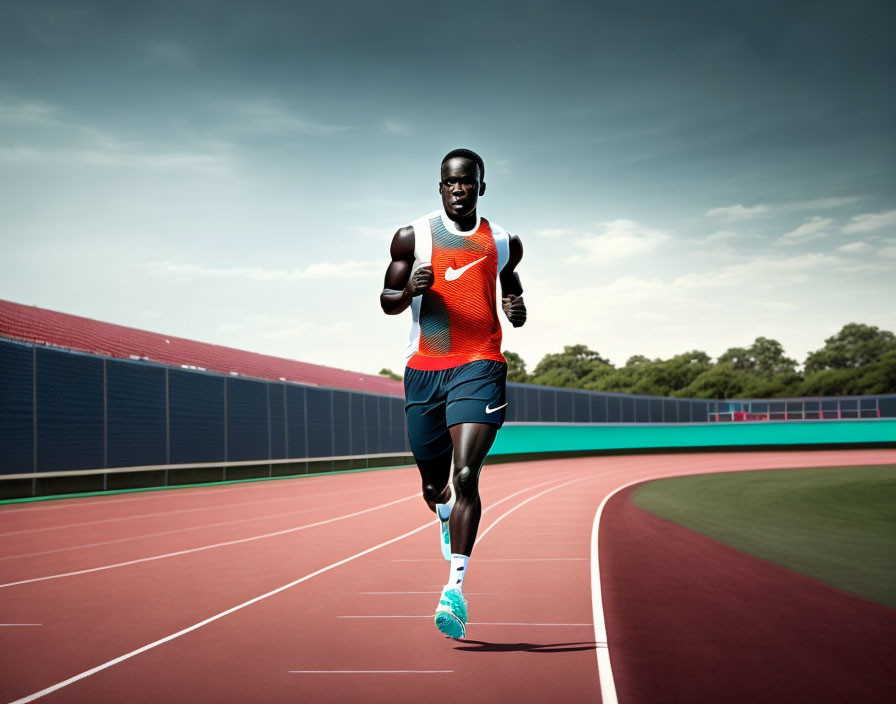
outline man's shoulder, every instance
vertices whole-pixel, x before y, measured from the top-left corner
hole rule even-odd
[[[494,236],[499,237],[503,237],[505,238],[510,237],[510,233],[504,228],[500,225],[491,220],[484,218],[489,224],[489,226]]]

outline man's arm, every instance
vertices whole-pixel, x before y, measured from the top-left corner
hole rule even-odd
[[[509,235],[509,260],[499,275],[502,291],[502,309],[513,327],[521,327],[526,321],[527,315],[525,305],[522,296],[523,288],[515,268],[521,260],[523,255],[523,248],[520,239],[515,235]]]
[[[383,291],[380,296],[381,307],[386,314],[393,315],[403,312],[410,304],[413,298],[431,287],[434,279],[431,266],[420,267],[411,275],[414,262],[415,234],[412,226],[399,229],[394,235],[390,249],[391,261],[386,271]]]

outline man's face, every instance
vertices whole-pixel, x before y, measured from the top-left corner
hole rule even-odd
[[[441,180],[439,188],[444,209],[449,218],[456,219],[469,215],[476,209],[479,197],[484,190],[484,184],[480,184],[480,174],[478,165],[472,160],[462,157],[453,157],[441,165]]]

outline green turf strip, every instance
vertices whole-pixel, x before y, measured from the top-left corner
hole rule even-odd
[[[890,607],[896,609],[896,466],[820,468],[726,473],[673,478],[647,483],[636,490],[632,500],[639,507],[740,550]]]
[[[259,477],[231,480],[225,480],[184,484],[147,487],[137,487],[125,489],[109,490],[35,496],[0,500],[0,505],[8,504],[29,503],[59,499],[92,497],[122,494],[195,488],[267,481],[276,481],[284,479],[297,479],[339,474],[347,474],[392,469],[400,469],[413,465],[393,465],[395,466],[372,467],[341,470],[329,470],[321,472],[267,477]]]

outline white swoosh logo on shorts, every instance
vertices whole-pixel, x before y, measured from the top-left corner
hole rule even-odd
[[[490,408],[489,404],[487,404],[485,411],[488,414],[495,412],[503,408],[509,404],[507,403],[504,404],[495,408]]]
[[[487,258],[487,255],[458,269],[453,269],[452,267],[448,267],[445,272],[444,277],[446,281],[453,281],[459,278],[470,268]]]

